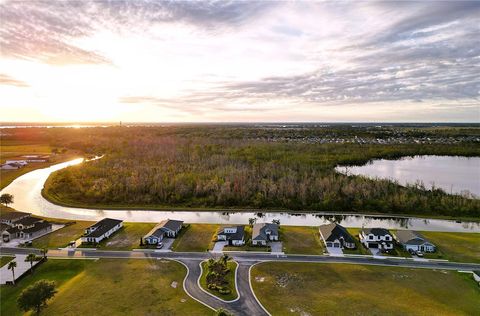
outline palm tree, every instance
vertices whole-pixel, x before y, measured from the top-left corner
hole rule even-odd
[[[222,258],[221,256],[221,261],[224,267],[228,266],[227,265],[227,261],[231,258],[226,254],[223,254]]]
[[[7,268],[10,270],[12,270],[13,282],[14,285],[15,283],[15,277],[14,270],[17,266],[17,265],[16,261],[10,261]]]
[[[254,223],[255,225],[256,219],[254,218],[249,218],[249,226],[252,227],[253,227]]]
[[[31,254],[28,254],[25,260],[26,262],[30,262],[31,268],[31,273],[33,273],[33,263],[36,259],[36,255],[33,253],[29,253]]]
[[[48,249],[46,248],[42,248],[41,251],[44,259],[46,260],[47,256],[46,255],[48,251]]]

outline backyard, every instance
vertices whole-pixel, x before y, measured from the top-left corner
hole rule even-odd
[[[277,263],[272,262],[256,265],[252,270],[252,286],[259,300],[272,315],[436,315],[480,315],[480,290],[470,274],[463,274],[452,271],[446,271],[338,264],[298,263]]]

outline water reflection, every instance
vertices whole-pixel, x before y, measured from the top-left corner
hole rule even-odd
[[[18,210],[32,213],[38,215],[49,217],[73,220],[98,220],[105,217],[117,218],[132,222],[158,222],[167,218],[173,218],[192,223],[237,224],[248,224],[250,218],[256,218],[258,222],[272,222],[272,220],[280,220],[281,225],[316,226],[334,221],[348,227],[384,227],[390,229],[397,229],[406,228],[419,230],[465,232],[480,232],[480,222],[457,222],[449,220],[413,218],[409,217],[381,216],[355,214],[308,213],[283,211],[273,212],[258,212],[251,211],[243,212],[225,211],[183,211],[119,210],[103,210],[72,208],[52,204],[41,196],[41,191],[46,180],[51,173],[71,165],[81,163],[82,159],[55,165],[48,168],[32,171],[18,178],[0,192],[13,194],[15,198],[12,207]]]

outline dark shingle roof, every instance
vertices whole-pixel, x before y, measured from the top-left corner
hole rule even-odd
[[[20,212],[15,211],[13,212],[1,212],[0,215],[0,220],[5,220],[3,221],[9,220],[13,220],[13,221],[30,215],[30,213]]]
[[[271,234],[277,236],[279,227],[277,224],[269,223],[258,223],[253,226],[252,237],[253,240],[267,240],[268,238],[267,233],[266,235],[266,230],[271,230]]]
[[[26,229],[23,230],[24,233],[32,233],[52,226],[52,224],[48,222],[38,222],[40,223],[36,223],[33,227]]]
[[[15,225],[19,225],[20,224],[25,226],[29,226],[35,224],[35,223],[43,221],[43,219],[31,216],[26,217],[22,218],[15,222]]]
[[[101,236],[123,221],[121,220],[113,219],[109,218],[105,218],[100,221],[89,227],[90,228],[97,228],[93,231],[84,237],[99,237]]]
[[[344,227],[335,223],[325,225],[321,225],[319,228],[323,237],[326,241],[334,241],[343,237],[344,241],[348,242],[349,243],[354,243],[354,239],[353,238]]]
[[[154,236],[158,238],[159,238],[164,235],[167,231],[177,231],[177,229],[180,229],[183,223],[183,221],[177,220],[172,220],[168,219],[161,222],[154,227],[149,233],[144,236],[144,238],[148,238],[150,236]]]
[[[6,230],[11,227],[10,225],[2,223],[0,223],[0,232],[2,232]]]
[[[218,235],[225,235],[227,240],[242,240],[244,237],[244,226],[236,226],[236,228],[237,228],[235,233],[224,233],[224,231],[223,231]]]
[[[391,235],[391,234],[387,229],[381,228],[365,228],[361,230],[366,234],[370,234],[370,233],[376,236],[380,236]]]

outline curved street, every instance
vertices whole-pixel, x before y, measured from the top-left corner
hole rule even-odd
[[[283,262],[341,263],[348,264],[392,266],[399,267],[467,271],[480,270],[480,264],[439,261],[418,260],[394,258],[352,257],[337,257],[322,255],[279,255],[268,253],[233,252],[228,254],[238,263],[237,286],[240,297],[237,301],[229,303],[216,298],[201,290],[197,283],[200,273],[199,263],[216,255],[208,252],[163,252],[147,250],[123,251],[115,251],[84,249],[51,249],[47,252],[49,257],[79,259],[115,258],[122,259],[169,259],[181,262],[188,268],[188,273],[185,279],[184,286],[187,293],[194,298],[213,309],[223,308],[230,311],[236,315],[268,315],[256,299],[250,285],[249,271],[251,266],[257,263],[270,261]],[[41,250],[29,248],[11,248],[1,247],[0,254],[22,254],[35,253],[41,256]]]

